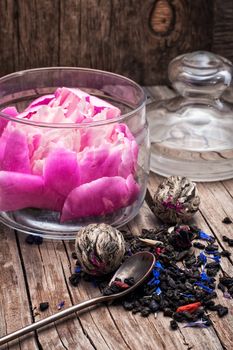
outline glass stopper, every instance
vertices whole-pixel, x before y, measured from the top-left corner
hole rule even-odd
[[[182,96],[197,97],[195,96],[205,95],[209,97],[216,98],[220,97],[225,89],[230,85],[232,77],[232,63],[224,57],[205,51],[197,51],[179,56],[171,61],[168,68],[168,75],[174,89],[178,91]]]

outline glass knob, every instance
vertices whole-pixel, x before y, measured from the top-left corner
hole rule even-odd
[[[230,85],[232,77],[232,71],[233,67],[230,61],[218,55],[204,51],[197,51],[191,53],[185,54],[177,57],[170,62],[168,69],[168,75],[174,89],[175,89],[183,96],[195,97],[202,96],[216,98],[220,97],[225,89]]]

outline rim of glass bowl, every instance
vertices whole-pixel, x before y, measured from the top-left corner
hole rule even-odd
[[[127,113],[123,114],[119,117],[112,118],[112,119],[81,123],[55,123],[37,122],[33,122],[28,119],[20,119],[16,117],[9,116],[8,114],[0,112],[0,116],[8,120],[15,121],[19,123],[36,126],[58,128],[72,128],[76,127],[81,128],[92,127],[109,124],[121,121],[127,119],[131,116],[136,113],[145,106],[146,102],[146,95],[144,91],[141,86],[134,81],[122,75],[107,71],[95,69],[78,67],[58,67],[46,67],[30,69],[18,71],[4,76],[0,78],[0,83],[7,79],[16,77],[24,74],[30,72],[44,71],[55,70],[71,70],[88,71],[99,74],[117,77],[129,82],[135,86],[141,93],[142,97],[139,103],[138,107]]]

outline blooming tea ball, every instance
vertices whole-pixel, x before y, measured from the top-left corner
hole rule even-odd
[[[197,212],[200,203],[200,199],[197,192],[196,184],[189,180],[188,178],[180,176],[171,176],[163,181],[159,186],[154,196],[154,212],[157,217],[161,219],[164,223],[173,224],[184,222],[186,222],[191,219],[193,215]]]
[[[77,234],[75,244],[75,249],[77,256],[79,262],[85,272],[92,275],[99,275],[106,274],[112,271],[116,270],[121,263],[124,256],[125,250],[125,243],[124,238],[120,231],[113,227],[109,225],[103,223],[101,224],[91,224],[81,229]]]

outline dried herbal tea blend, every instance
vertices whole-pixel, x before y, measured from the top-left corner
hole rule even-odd
[[[49,303],[47,302],[42,302],[41,304],[40,302],[39,309],[41,312],[42,312],[48,309],[49,307]]]
[[[133,277],[125,278],[123,282],[121,279],[117,278],[112,282],[110,286],[106,286],[103,291],[104,296],[105,295],[109,295],[118,293],[123,291],[127,289],[131,286],[135,284],[135,282]]]
[[[26,236],[25,241],[28,244],[33,245],[31,244],[41,245],[43,243],[43,239],[42,237],[29,234],[29,235]]]
[[[215,290],[217,286],[222,292],[225,298],[233,298],[233,278],[225,275],[221,275],[218,284],[216,277],[219,273],[221,267],[220,264],[222,256],[229,256],[226,251],[220,252],[214,238],[207,234],[197,227],[193,225],[177,225],[173,227],[162,226],[151,230],[143,229],[140,237],[134,236],[129,232],[124,232],[126,247],[124,259],[139,251],[151,251],[156,257],[156,262],[151,275],[146,282],[129,294],[114,303],[121,303],[125,310],[135,313],[140,313],[143,318],[161,311],[165,317],[171,317],[170,328],[173,330],[177,329],[179,322],[183,322],[186,327],[193,327],[204,328],[210,326],[212,322],[209,317],[209,311],[216,312],[219,317],[225,316],[228,312],[228,308],[216,303],[217,294]],[[88,280],[98,286],[102,289],[103,294],[107,295],[118,292],[134,283],[131,279],[125,280],[115,280],[110,287],[106,287],[111,276],[94,277],[86,275],[78,265],[75,273],[71,276],[79,282],[81,278]],[[71,281],[72,285],[77,285]],[[198,249],[196,252],[194,246]]]
[[[227,224],[231,224],[232,222],[232,221],[229,217],[225,217],[222,221],[222,223]]]

